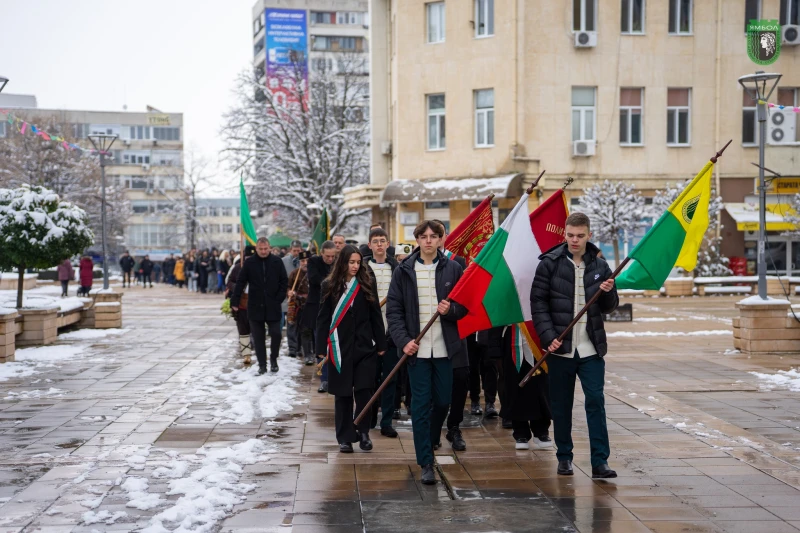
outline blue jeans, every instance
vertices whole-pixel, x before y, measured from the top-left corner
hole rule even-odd
[[[415,450],[418,466],[433,464],[433,445],[439,443],[441,439],[441,431],[448,412],[452,394],[453,371],[451,361],[445,356],[444,358],[417,358],[409,364],[408,370],[412,392],[412,424]]]
[[[574,358],[567,358],[556,355],[547,358],[551,407],[553,419],[554,437],[558,460],[573,460],[573,443],[571,435],[575,383],[576,375],[580,380],[585,398],[585,407],[590,443],[592,467],[596,467],[607,463],[610,452],[610,448],[604,404],[604,359],[597,355],[581,359],[576,351]]]

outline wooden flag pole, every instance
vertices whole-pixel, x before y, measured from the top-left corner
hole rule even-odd
[[[362,420],[383,391],[391,382],[394,377],[403,365],[407,362],[409,355],[404,353],[401,358],[389,374],[384,380],[354,421],[356,425]],[[437,311],[422,330],[415,340],[416,345],[420,343],[422,339],[429,330],[440,315]],[[527,189],[526,194],[530,195],[546,171],[543,170],[529,188]],[[451,301],[447,297],[446,301]]]
[[[591,306],[598,300],[603,293],[602,289],[599,289],[575,317],[572,321],[556,340],[561,341],[565,338]],[[523,378],[519,384],[520,388],[524,387],[534,374],[544,362],[551,352],[547,350],[527,374]],[[614,279],[619,275],[630,260],[630,257],[626,257],[612,274],[609,279]]]

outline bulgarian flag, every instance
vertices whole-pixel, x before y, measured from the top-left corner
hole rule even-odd
[[[256,246],[257,236],[254,224],[252,220],[243,180],[240,177],[240,229],[243,239],[246,240],[249,245]],[[242,257],[244,257],[244,248],[242,250]]]
[[[459,332],[462,338],[474,332],[498,326],[513,326],[517,350],[514,350],[517,369],[521,366],[522,358],[519,354],[522,338],[527,342],[529,350],[524,350],[526,358],[541,355],[540,343],[531,320],[530,294],[532,284],[541,253],[564,241],[564,231],[568,210],[563,190],[558,190],[528,216],[527,204],[529,195],[525,194],[468,268],[448,297],[468,309],[467,316],[458,322]]]
[[[629,267],[616,278],[616,284],[619,289],[659,290],[674,266],[690,271],[696,267],[699,249],[709,224],[709,205],[711,194],[711,180],[714,163],[709,161],[629,254],[632,261]]]
[[[494,225],[492,209],[492,195],[483,200],[446,238],[444,244],[445,249],[444,254],[449,260],[454,256],[462,256],[468,265],[475,259],[486,243],[494,233]]]

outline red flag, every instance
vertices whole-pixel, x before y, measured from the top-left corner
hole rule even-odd
[[[494,224],[491,204],[493,196],[489,196],[480,203],[446,238],[444,244],[445,249],[455,255],[463,257],[468,266],[494,233]]]

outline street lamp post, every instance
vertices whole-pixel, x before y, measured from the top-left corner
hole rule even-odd
[[[109,288],[106,237],[106,206],[105,177],[105,157],[113,144],[118,137],[117,135],[99,134],[93,134],[88,137],[94,147],[100,154],[101,178],[101,211],[103,270],[103,289],[105,290]]]
[[[757,118],[759,125],[759,224],[757,256],[758,294],[761,299],[767,300],[765,247],[766,221],[766,190],[764,173],[767,111],[767,102],[775,89],[782,75],[778,73],[766,73],[758,70],[755,74],[741,76],[737,81],[757,104]],[[771,86],[767,92],[768,84]]]

